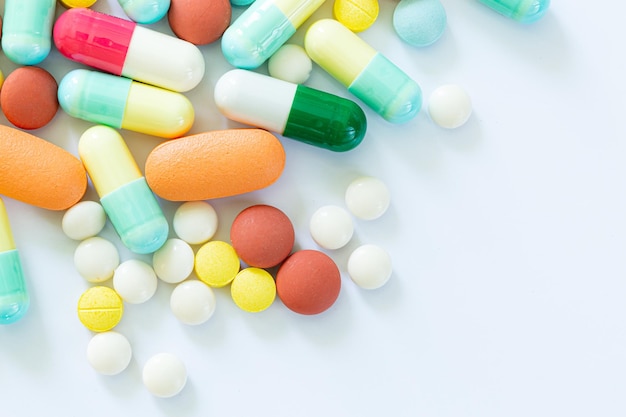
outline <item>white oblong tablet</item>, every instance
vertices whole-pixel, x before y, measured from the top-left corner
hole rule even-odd
[[[83,240],[95,236],[102,231],[106,222],[106,215],[104,209],[98,202],[92,201],[81,201],[68,209],[64,214],[62,220],[62,229],[65,235],[74,240]]]
[[[388,209],[390,202],[390,195],[387,186],[379,179],[372,177],[360,177],[351,182],[346,190],[345,197],[345,201],[348,209],[352,214],[358,218],[366,220],[373,220],[382,216]]]
[[[121,263],[114,271],[113,280],[113,286],[115,290],[124,301],[133,304],[138,304],[146,302],[155,294],[157,287],[157,277],[152,267],[148,264],[139,260],[131,259]]]
[[[326,249],[338,249],[346,245],[352,237],[354,230],[352,219],[348,211],[338,206],[328,205],[319,208],[311,217],[309,226],[311,235],[317,244]]]
[[[115,270],[119,264],[119,253],[115,245],[111,242],[103,238],[95,236],[84,240],[78,245],[74,253],[74,263],[77,270],[81,276],[90,282],[97,283],[105,281],[109,279],[113,276]]]
[[[153,254],[153,268],[158,278],[167,283],[178,283],[184,280],[193,272],[195,256],[193,250],[189,244],[181,239],[171,238],[166,241],[164,245]]]
[[[178,394],[184,388],[187,378],[187,372],[184,364],[176,355],[169,353],[160,353],[153,356],[145,363],[142,374],[143,383],[150,393],[158,397],[168,398]]]
[[[350,278],[360,287],[366,289],[377,289],[384,285],[389,279],[392,273],[392,264],[391,259],[387,251],[378,246],[370,244],[366,244],[359,247],[352,252],[348,260],[347,268]]]
[[[205,201],[193,201],[191,202],[186,202],[180,205],[175,212],[173,219],[173,228],[178,237],[189,244],[201,244],[206,242],[212,238],[216,232],[218,225],[218,218],[214,207]]]
[[[126,369],[130,362],[132,355],[132,348],[127,338],[114,330],[95,334],[90,341],[87,347],[87,358],[90,365],[99,373],[105,375],[115,375],[120,373]]]
[[[182,322],[189,325],[198,325],[204,323],[213,315],[216,305],[216,300],[213,290],[206,284],[198,280],[191,280],[180,283],[176,286],[172,292],[170,299],[170,307],[174,315]]]
[[[312,70],[312,61],[306,52],[301,46],[294,44],[285,44],[278,49],[268,60],[268,72],[270,76],[286,81],[297,84],[302,84],[307,81]]]
[[[457,85],[452,84],[440,86],[431,93],[429,100],[428,111],[431,118],[435,123],[441,127],[449,129],[457,128],[465,124],[471,115],[472,111],[472,104],[469,96],[464,89]]]

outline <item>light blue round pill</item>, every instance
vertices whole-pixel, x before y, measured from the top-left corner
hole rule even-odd
[[[395,8],[393,16],[393,25],[396,32],[402,40],[413,46],[420,47],[424,47],[430,45],[439,39],[442,35],[446,27],[447,19],[445,9],[439,0],[401,0]]]

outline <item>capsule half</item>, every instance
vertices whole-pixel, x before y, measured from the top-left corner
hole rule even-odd
[[[36,65],[47,57],[51,48],[51,37],[56,7],[56,0],[5,0],[5,4],[2,28],[2,49],[5,55],[14,62],[21,65]]]
[[[5,206],[1,198],[0,200],[0,324],[9,324],[14,322],[21,318],[26,312],[29,306],[29,296],[27,292],[23,271],[18,252],[15,246]]]
[[[230,119],[275,132],[289,138],[334,151],[345,151],[353,149],[360,144],[366,132],[366,117],[362,109],[353,101],[315,89],[281,80],[254,72],[239,69],[235,69],[224,74],[217,82],[214,91],[214,95],[217,106],[221,113]]]
[[[60,106],[71,116],[96,123],[166,138],[175,138],[186,134],[194,123],[194,107],[183,94],[133,81],[127,78],[90,70],[78,69],[67,73],[58,85],[58,98]]]
[[[153,252],[159,249],[167,239],[169,231],[168,223],[155,197],[138,167],[123,138],[116,130],[106,126],[95,126],[86,130],[79,140],[78,152],[100,198],[101,203],[106,213],[125,246],[135,253],[144,254]]]
[[[505,16],[522,23],[532,23],[544,16],[548,9],[551,0],[478,0],[482,3],[497,12]]]

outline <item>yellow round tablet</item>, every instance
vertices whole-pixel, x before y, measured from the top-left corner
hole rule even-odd
[[[110,330],[116,326],[122,318],[123,310],[123,303],[121,298],[113,289],[103,286],[94,286],[85,291],[80,297],[77,310],[79,319],[84,326],[90,330],[97,332],[102,332]]]
[[[237,274],[232,283],[231,288],[231,295],[236,305],[246,312],[259,312],[269,307],[274,301],[276,294],[276,287],[275,282],[271,274],[263,269],[251,267],[242,270]]]
[[[222,241],[211,241],[204,244],[197,252],[195,258],[195,270],[197,277],[211,287],[222,287],[230,284],[240,270],[240,262],[237,254],[231,245]]]
[[[378,0],[335,0],[333,7],[333,13],[335,18],[353,32],[360,32],[365,30],[371,26],[377,19],[379,12],[379,5]]]
[[[97,0],[60,0],[61,4],[66,7],[68,8],[83,7],[89,7],[96,3]]]

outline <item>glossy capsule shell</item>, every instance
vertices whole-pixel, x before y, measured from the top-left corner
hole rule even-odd
[[[548,9],[551,0],[478,0],[482,3],[497,12],[505,16],[522,23],[532,23],[544,16]]]
[[[176,92],[133,81],[130,79],[100,72],[81,69],[76,69],[66,74],[60,82],[57,93],[60,106],[66,112],[73,117],[112,127],[125,129],[165,138],[175,138],[183,135],[192,127],[195,116],[193,106],[185,96]]]
[[[398,67],[338,21],[331,19],[322,19],[311,25],[305,36],[305,48],[311,59],[341,83],[353,94],[389,122],[396,123],[403,123],[412,119],[420,111],[422,100],[422,94],[419,85]]]
[[[9,324],[14,322],[21,318],[26,312],[29,306],[29,297],[26,286],[23,270],[18,251],[15,246],[6,209],[3,201],[0,198],[0,324]]]
[[[135,253],[144,254],[151,253],[159,249],[167,240],[169,229],[168,223],[155,197],[138,167],[123,138],[116,130],[106,126],[95,126],[86,130],[79,140],[78,151],[106,213],[125,246]]]
[[[128,17],[135,22],[142,24],[152,24],[162,19],[167,13],[170,7],[170,0],[118,0],[119,3]]]
[[[325,0],[258,0],[253,3],[240,15],[224,33],[221,40],[221,45],[223,54],[229,63],[238,68],[249,69],[257,68],[273,55],[319,7],[323,4]]]
[[[140,26],[133,22],[85,8],[72,8],[61,14],[54,25],[53,34],[54,42],[60,53],[69,59],[112,74],[122,76],[167,89],[180,92],[188,91],[197,86],[204,76],[205,68],[204,59],[200,50],[190,42]]]
[[[3,52],[10,60],[20,65],[36,65],[47,57],[51,48],[51,36],[55,13],[56,0],[5,0],[1,43]]]
[[[318,90],[242,69],[235,69],[226,73],[218,80],[214,89],[215,101],[220,112],[230,119],[272,131],[293,139],[334,151],[345,151],[355,148],[362,140],[366,131],[366,118],[361,108],[353,101]]]

